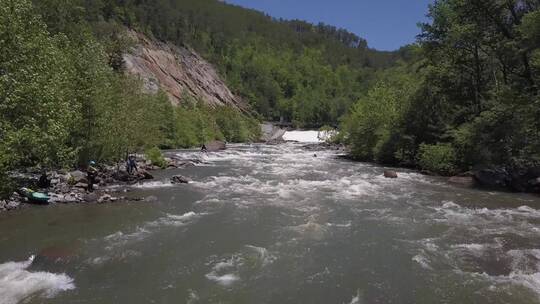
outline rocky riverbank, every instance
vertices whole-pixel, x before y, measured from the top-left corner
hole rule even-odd
[[[463,187],[502,191],[520,192],[529,193],[540,193],[540,167],[519,168],[493,167],[491,168],[484,168],[462,173],[449,177],[447,181],[451,184]],[[349,160],[357,161],[349,156],[349,152],[346,146],[339,144],[335,144],[322,142],[320,143],[307,144],[303,146],[304,149],[315,152],[322,150],[337,150],[344,153],[339,157]],[[435,173],[426,171],[418,171],[423,174],[435,176]],[[396,178],[398,174],[390,174],[392,178]],[[396,171],[387,171],[391,173]]]
[[[499,167],[492,168],[486,168],[463,173],[459,175],[451,177],[449,180],[450,183],[456,184],[468,187],[477,187],[494,190],[501,190],[517,192],[540,193],[540,167],[523,168],[519,169]]]
[[[110,203],[118,201],[143,200],[141,199],[126,198],[122,187],[116,186],[126,186],[135,184],[145,180],[150,180],[154,178],[151,171],[165,168],[156,166],[142,156],[138,156],[137,161],[138,172],[128,173],[125,163],[120,163],[112,165],[100,164],[96,166],[97,172],[93,191],[88,191],[88,182],[87,173],[82,170],[57,170],[46,172],[47,179],[45,186],[40,179],[42,172],[30,169],[12,172],[11,176],[18,187],[27,187],[50,196],[49,204],[97,203]],[[7,200],[0,200],[0,212],[23,208],[31,203],[25,196],[18,192],[14,192]],[[172,157],[166,159],[166,169],[193,166],[202,161],[195,159],[186,161]],[[184,183],[189,182],[181,177],[177,177],[172,183]],[[217,143],[211,146],[211,150],[219,150],[225,148]]]

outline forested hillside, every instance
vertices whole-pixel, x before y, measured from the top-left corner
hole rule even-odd
[[[35,166],[49,168],[86,164],[89,160],[108,161],[120,159],[128,152],[145,150],[155,146],[168,148],[193,146],[209,140],[245,141],[255,139],[259,131],[256,118],[292,121],[298,126],[337,125],[341,116],[347,112],[353,102],[365,93],[379,70],[392,65],[403,53],[379,52],[368,48],[364,40],[346,31],[322,24],[313,25],[300,21],[275,20],[259,12],[229,5],[215,0],[137,1],[67,0],[0,0],[0,68],[1,74],[0,171],[3,175],[15,168]],[[252,106],[247,110],[253,118],[229,108],[208,108],[187,94],[179,107],[172,107],[163,92],[148,94],[143,91],[141,81],[126,74],[124,56],[135,44],[126,32],[129,28],[169,43],[193,48],[214,64],[231,89]]]
[[[299,127],[341,126],[341,140],[349,145],[354,158],[420,168],[448,175],[481,166],[495,165],[522,168],[538,165],[540,146],[540,104],[537,87],[540,67],[540,15],[537,0],[499,0],[485,1],[437,0],[429,10],[430,22],[423,25],[417,44],[392,52],[380,52],[369,48],[365,40],[347,31],[323,24],[314,25],[298,20],[278,20],[255,11],[211,0],[0,0],[0,172],[27,166],[59,167],[86,163],[90,159],[107,161],[120,158],[128,151],[138,151],[153,147],[189,147],[210,140],[246,141],[254,139],[258,132],[257,119],[286,120]],[[167,43],[192,48],[215,65],[231,90],[250,105],[244,114],[229,108],[208,108],[188,95],[174,108],[163,93],[144,94],[141,81],[125,74],[124,56],[135,44],[125,32],[128,28]]]
[[[438,0],[429,10],[430,23],[423,24],[415,61],[411,64],[398,66],[387,71],[369,91],[367,95],[359,100],[345,120],[343,126],[347,142],[352,145],[354,155],[360,159],[376,160],[380,162],[413,166],[445,174],[451,174],[476,168],[493,166],[509,168],[513,170],[538,166],[540,159],[540,100],[538,96],[538,86],[540,67],[540,2],[531,0],[485,1]]]
[[[217,66],[233,91],[248,101],[261,118],[275,120],[282,118],[299,126],[320,126],[326,124],[336,125],[339,119],[356,99],[362,95],[374,77],[377,69],[390,66],[400,57],[400,53],[381,52],[369,49],[366,41],[347,31],[323,24],[313,25],[305,22],[276,20],[259,12],[234,6],[215,0],[142,0],[115,0],[105,1],[97,0],[75,1],[48,0],[35,2],[46,16],[59,16],[59,10],[72,17],[79,10],[86,12],[85,18],[97,28],[112,24],[126,26],[153,36],[161,40],[192,47]]]

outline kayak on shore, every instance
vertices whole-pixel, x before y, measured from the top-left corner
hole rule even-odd
[[[39,192],[34,191],[28,188],[21,188],[20,191],[21,195],[25,196],[28,200],[30,203],[43,204],[48,204],[50,199],[50,198],[47,194]]]

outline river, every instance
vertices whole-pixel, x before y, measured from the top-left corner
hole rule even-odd
[[[147,201],[98,205],[64,205],[28,208],[0,216],[0,304],[29,303],[277,303],[353,303],[540,303],[540,198],[534,195],[490,192],[454,187],[441,178],[424,176],[411,171],[399,170],[399,179],[384,179],[382,167],[339,159],[334,151],[306,151],[300,144],[288,143],[281,145],[235,145],[226,151],[207,155],[186,151],[176,152],[182,158],[202,158],[204,163],[194,167],[156,172],[156,180],[125,189],[127,196],[147,197]],[[194,181],[186,185],[170,185],[167,180],[174,174],[181,174]]]

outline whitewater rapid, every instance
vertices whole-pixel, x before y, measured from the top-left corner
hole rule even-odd
[[[399,179],[386,179],[383,175],[385,168],[370,164],[346,161],[338,157],[338,152],[290,142],[282,145],[231,145],[228,150],[217,153],[201,153],[197,151],[169,151],[170,156],[197,161],[197,166],[156,172],[156,180],[126,187],[126,195],[153,198],[139,203],[81,207],[61,207],[53,214],[43,209],[38,215],[46,221],[34,221],[38,213],[21,213],[18,222],[0,221],[0,230],[7,232],[0,242],[0,290],[0,303],[40,303],[44,298],[49,303],[104,303],[113,298],[120,303],[180,302],[185,303],[486,303],[540,303],[540,199],[532,195],[490,192],[453,187],[442,178],[425,176],[413,171],[398,170]],[[50,243],[79,243],[78,251],[66,262],[35,263],[31,261],[10,262],[32,250],[37,252]],[[186,185],[172,185],[169,178],[178,173],[193,181]],[[313,135],[301,134],[306,142],[312,142]],[[22,245],[16,239],[26,239]]]
[[[61,292],[74,289],[73,279],[65,274],[59,274],[37,271],[30,271],[29,268],[32,264],[35,256],[31,256],[27,261],[19,262],[8,262],[0,265],[0,303],[5,304],[15,304],[27,300],[29,296],[34,296],[50,298]]]

